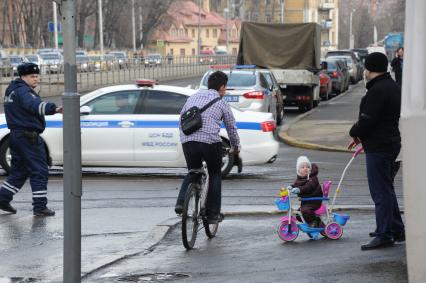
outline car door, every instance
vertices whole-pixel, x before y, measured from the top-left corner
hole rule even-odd
[[[149,89],[144,90],[144,98],[138,111],[141,115],[138,115],[137,125],[134,138],[135,152],[135,159],[140,166],[184,166],[185,163],[181,146],[179,132],[179,122],[180,112],[187,99],[187,96],[172,91],[168,91]]]
[[[116,166],[125,165],[130,166],[134,164],[134,135],[136,123],[136,117],[135,110],[140,102],[141,98],[141,90],[126,90],[108,93],[98,97],[84,104],[91,108],[90,115],[81,115],[81,131],[82,153],[82,160],[84,165],[95,165]]]

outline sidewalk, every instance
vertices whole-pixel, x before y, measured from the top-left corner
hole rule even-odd
[[[348,151],[347,146],[351,140],[349,133],[350,128],[357,119],[361,97],[365,94],[365,89],[362,83],[358,83],[357,85],[353,85],[350,90],[326,102],[321,102],[319,106],[295,119],[295,120],[284,126],[279,134],[283,141],[290,145],[309,149],[335,151]]]

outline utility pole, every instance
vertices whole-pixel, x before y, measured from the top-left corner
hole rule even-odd
[[[132,0],[132,29],[133,45],[133,51],[135,54],[136,50],[136,33],[135,16],[135,0]]]
[[[104,51],[103,34],[103,22],[102,5],[102,0],[98,0],[98,5],[99,11],[98,9],[99,17],[99,27],[100,45],[100,49],[101,57],[103,60]]]
[[[141,44],[140,47],[141,51],[143,48],[143,18],[142,11],[142,7],[140,4],[139,9],[139,22],[140,34],[139,36]]]
[[[229,54],[229,29],[228,25],[229,26],[228,22],[229,16],[229,0],[227,2],[227,8],[224,9],[224,11],[226,15],[226,45],[227,54]]]
[[[81,282],[81,207],[82,185],[81,160],[81,143],[80,120],[80,97],[77,91],[77,87],[75,25],[75,0],[62,0],[63,11],[62,20],[64,24],[63,38],[64,56],[64,92],[62,96],[63,106],[63,155],[64,159],[63,172],[64,196],[64,226],[63,271],[63,282],[68,283],[77,283]]]
[[[198,14],[198,37],[197,41],[198,49],[198,55],[200,55],[201,47],[201,0],[199,0],[198,3],[199,7]]]
[[[284,8],[284,0],[282,0],[280,1],[281,15],[281,23],[284,23],[284,11],[285,13]]]
[[[54,29],[54,38],[55,48],[56,50],[59,49],[58,44],[58,30],[57,11],[57,5],[56,1],[53,1],[53,11]]]

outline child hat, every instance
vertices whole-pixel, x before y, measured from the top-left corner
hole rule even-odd
[[[311,169],[311,163],[307,157],[305,156],[299,156],[297,160],[296,169],[297,175],[299,172],[299,170],[302,165],[306,163]]]

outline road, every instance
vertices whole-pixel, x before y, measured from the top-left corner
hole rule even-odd
[[[143,253],[152,245],[153,231],[158,231],[158,224],[178,221],[173,210],[178,190],[186,169],[145,168],[84,168],[83,175],[82,219],[82,272],[89,277],[104,273],[104,267],[117,260]],[[0,277],[36,278],[44,282],[60,282],[62,277],[63,213],[63,182],[61,168],[53,168],[49,182],[49,206],[57,211],[56,217],[43,219],[33,218],[31,211],[31,192],[28,184],[16,195],[14,203],[19,211],[17,215],[0,214]],[[317,163],[320,169],[319,177],[321,181],[330,180],[336,185],[344,167],[351,157],[349,153],[338,153],[300,149],[281,144],[276,162],[259,166],[246,166],[241,174],[236,173],[236,168],[223,182],[223,212],[228,213],[236,212],[275,211],[274,200],[278,195],[279,188],[293,182],[296,176],[296,158],[301,155],[307,155],[311,161]],[[371,207],[371,201],[366,180],[364,158],[357,158],[348,171],[342,186],[342,192],[335,205],[353,207]],[[250,238],[250,224],[256,219],[242,218],[235,218],[235,222],[231,221],[225,226],[221,237],[227,238],[228,233],[235,233],[235,229],[241,229],[240,235],[243,239],[234,239],[227,247],[243,247]],[[183,253],[178,230],[174,228],[156,253],[163,253],[159,258],[170,255],[172,260]],[[278,218],[268,218],[267,222],[258,225],[256,229],[266,229],[264,234],[271,238],[278,239],[271,228]],[[371,215],[360,230],[349,230],[356,236],[362,230],[365,236],[366,232],[375,229]],[[286,252],[280,253],[276,252],[272,255],[276,260],[275,265],[270,271],[277,269],[289,259],[285,258]],[[183,259],[182,270],[188,270],[196,258],[190,257]],[[221,243],[214,242],[213,247],[201,239],[202,251],[207,252]],[[196,83],[198,79],[167,82],[183,86]],[[396,193],[401,199],[401,172],[396,177]],[[287,124],[298,115],[297,111],[288,110],[286,116]],[[179,271],[171,259],[165,263],[165,270]],[[157,261],[156,256],[149,265],[152,272]],[[212,260],[221,260],[220,249]],[[215,282],[218,277],[208,275],[210,282]],[[252,241],[259,241],[261,236],[256,236]],[[205,264],[209,264],[209,259],[205,257]],[[269,248],[277,247],[276,243]],[[166,252],[170,248],[170,254]]]

